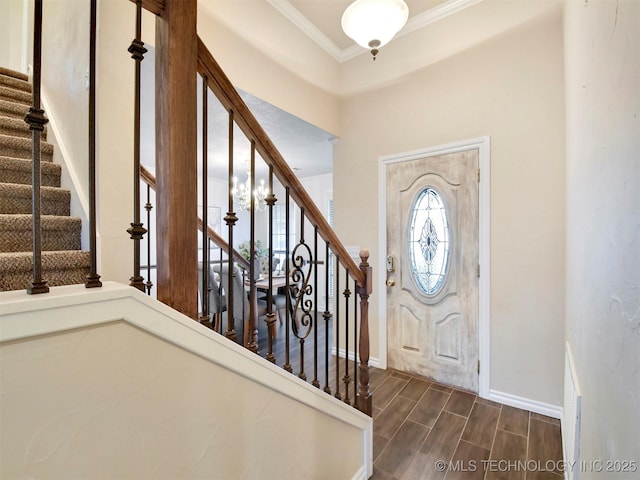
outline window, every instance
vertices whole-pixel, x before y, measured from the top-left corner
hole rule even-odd
[[[422,292],[427,295],[435,295],[443,285],[447,271],[450,244],[448,218],[446,208],[439,194],[435,189],[428,187],[421,191],[414,203],[410,216],[408,237],[411,272],[416,283]]]

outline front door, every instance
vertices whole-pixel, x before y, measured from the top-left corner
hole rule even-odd
[[[475,392],[478,391],[478,181],[478,149],[427,157],[387,165],[387,203],[386,207],[387,227],[387,295],[388,363],[391,368],[432,378],[436,381]]]

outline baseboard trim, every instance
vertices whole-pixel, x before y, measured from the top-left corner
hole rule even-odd
[[[361,466],[360,468],[352,478],[352,480],[367,480],[368,476],[367,475],[367,471],[366,466]]]
[[[380,368],[380,359],[375,357],[370,357],[368,363],[370,367]],[[356,361],[356,357],[353,351],[349,350],[348,355],[348,359],[352,361]],[[337,354],[340,358],[346,358],[345,349],[340,348]],[[332,346],[331,351],[331,355],[336,355],[336,348]]]
[[[558,419],[561,419],[562,415],[562,407],[546,403],[491,389],[490,390],[487,399],[493,401],[510,406],[526,410],[543,415]]]

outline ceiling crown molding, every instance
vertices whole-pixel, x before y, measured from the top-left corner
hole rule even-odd
[[[356,44],[344,49],[338,47],[298,10],[287,0],[267,0],[272,6],[314,41],[338,62],[343,63],[369,51]],[[421,14],[411,17],[403,29],[394,38],[398,38],[413,32],[483,1],[484,0],[449,0]]]
[[[341,56],[343,51],[325,35],[297,9],[287,0],[266,0],[286,18],[299,28],[304,33],[308,36],[337,61],[342,62]]]

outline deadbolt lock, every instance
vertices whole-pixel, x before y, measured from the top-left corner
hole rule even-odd
[[[395,286],[395,280],[393,278],[389,278],[388,280],[387,278],[386,284],[388,287],[392,287]]]

